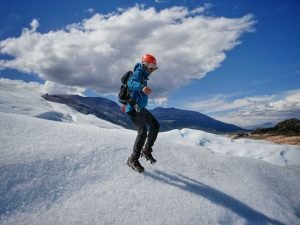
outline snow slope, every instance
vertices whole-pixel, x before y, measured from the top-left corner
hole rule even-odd
[[[300,173],[299,147],[273,144],[262,141],[236,140],[232,141],[228,138],[190,129],[176,130],[159,134],[154,154],[158,161],[154,166],[142,159],[141,162],[146,168],[145,174],[138,174],[126,166],[126,160],[131,151],[131,147],[136,135],[134,131],[127,130],[98,119],[81,115],[62,105],[49,103],[40,98],[36,91],[17,85],[11,81],[2,81],[0,95],[0,224],[142,224],[175,224],[224,224],[300,224]],[[51,116],[37,116],[47,112],[57,113],[59,120]]]
[[[300,167],[300,146],[286,145],[280,145],[270,142],[261,140],[241,139],[232,140],[230,138],[195,130],[187,129],[182,129],[180,132],[176,131],[177,135],[174,139],[178,143],[182,143],[188,146],[197,146],[202,147],[201,150],[205,150],[214,153],[220,153],[228,155],[251,158],[258,159],[277,165],[282,166],[287,166]]]
[[[36,117],[49,120],[72,123],[83,124],[87,124],[110,129],[111,128],[122,128],[122,127],[103,120],[99,120],[96,116],[92,115],[85,115],[80,113],[66,105],[47,101],[41,97],[43,91],[42,85],[34,82],[30,83],[26,83],[22,81],[11,80],[0,78],[0,112],[4,112],[9,113],[25,115]]]
[[[299,223],[300,193],[299,169],[280,167],[257,160],[212,153],[196,146],[188,146],[183,143],[172,143],[181,131],[174,131],[161,134],[155,149],[158,163],[153,165],[141,160],[147,171],[141,175],[124,165],[136,133],[123,129],[108,129],[87,125],[79,125],[45,120],[19,115],[1,113],[1,155],[0,162],[1,202],[0,206],[1,224],[295,224]]]

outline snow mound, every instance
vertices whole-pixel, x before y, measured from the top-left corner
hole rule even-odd
[[[174,138],[175,142],[189,146],[194,146],[199,147],[199,150],[212,152],[213,153],[221,153],[223,154],[250,158],[262,160],[275,165],[293,167],[300,167],[300,146],[290,145],[280,145],[266,141],[255,140],[245,139],[241,139],[233,140],[227,137],[208,133],[202,131],[189,129],[181,129],[183,130],[172,131],[173,135],[177,137]]]

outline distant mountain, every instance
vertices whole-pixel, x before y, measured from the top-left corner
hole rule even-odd
[[[275,126],[276,124],[276,122],[265,122],[261,123],[249,125],[247,126],[248,125],[243,126],[243,128],[249,131],[252,131],[258,128],[270,128]]]
[[[190,128],[195,129],[202,130],[215,133],[225,133],[230,132],[245,131],[245,130],[237,126],[219,121],[198,112],[179,109],[173,108],[164,108],[158,107],[151,111],[159,121],[161,125],[161,130],[166,130],[186,128]]]
[[[203,114],[197,112],[173,108],[165,108],[159,107],[152,110],[151,111],[159,121],[161,126],[161,131],[166,131],[174,129],[189,128],[201,130],[210,132],[215,133],[224,133],[231,132],[244,131],[244,129],[234,125],[225,123],[214,119],[210,117]],[[84,114],[92,114],[102,119],[106,120],[115,124],[120,125],[126,128],[133,129],[133,125],[126,115],[120,111],[120,106],[115,102],[111,100],[99,97],[84,97],[76,95],[49,95],[47,94],[42,96],[44,99],[55,102],[65,104]]]
[[[296,119],[297,118],[293,118],[291,119],[285,120],[279,123],[272,128],[259,128],[253,131],[252,134],[268,134],[277,135],[296,136],[300,136],[300,120]]]
[[[46,94],[41,97],[49,101],[65,104],[82,113],[87,115],[92,114],[99,118],[110,122],[124,127],[129,129],[133,129],[133,125],[129,119],[125,114],[120,111],[120,106],[113,101],[105,98],[99,97],[84,97],[76,95],[50,95]]]

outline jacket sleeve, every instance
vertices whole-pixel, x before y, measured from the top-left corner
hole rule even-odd
[[[133,91],[141,91],[144,87],[143,83],[141,83],[143,79],[142,78],[142,74],[137,72],[135,72],[129,79],[127,83],[129,89]]]

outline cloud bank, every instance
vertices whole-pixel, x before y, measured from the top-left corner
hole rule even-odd
[[[223,95],[216,96],[210,99],[203,101],[194,101],[185,106],[190,109],[202,112],[212,116],[215,118],[225,122],[232,123],[243,127],[250,128],[265,125],[263,124],[272,125],[286,119],[292,118],[296,118],[300,119],[300,89],[287,91],[276,95],[270,95],[247,97],[231,100],[230,98]]]
[[[62,29],[41,34],[37,30],[41,21],[33,19],[29,28],[24,28],[20,37],[9,38],[0,42],[0,54],[10,55],[13,59],[0,59],[0,68],[12,68],[27,73],[35,74],[44,80],[63,85],[92,89],[103,94],[115,94],[118,90],[120,83],[120,77],[128,70],[132,70],[136,61],[140,59],[143,54],[150,53],[156,56],[160,69],[151,76],[152,97],[163,100],[170,92],[187,84],[194,79],[201,79],[209,72],[217,68],[226,57],[226,52],[232,49],[241,42],[240,38],[242,34],[253,30],[254,21],[252,15],[246,15],[240,18],[208,17],[203,14],[207,7],[201,7],[191,10],[184,7],[173,7],[158,11],[154,8],[145,8],[139,5],[126,9],[120,9],[109,14],[96,14],[91,17],[80,22],[69,25]]]
[[[67,86],[60,84],[54,83],[50,81],[46,81],[43,85],[37,82],[25,82],[21,80],[12,80],[4,78],[0,78],[0,87],[2,91],[5,90],[11,91],[11,88],[15,88],[27,90],[38,94],[41,95],[48,93],[49,94],[59,94],[78,95],[82,95],[82,93],[86,91],[82,88],[74,86]]]

